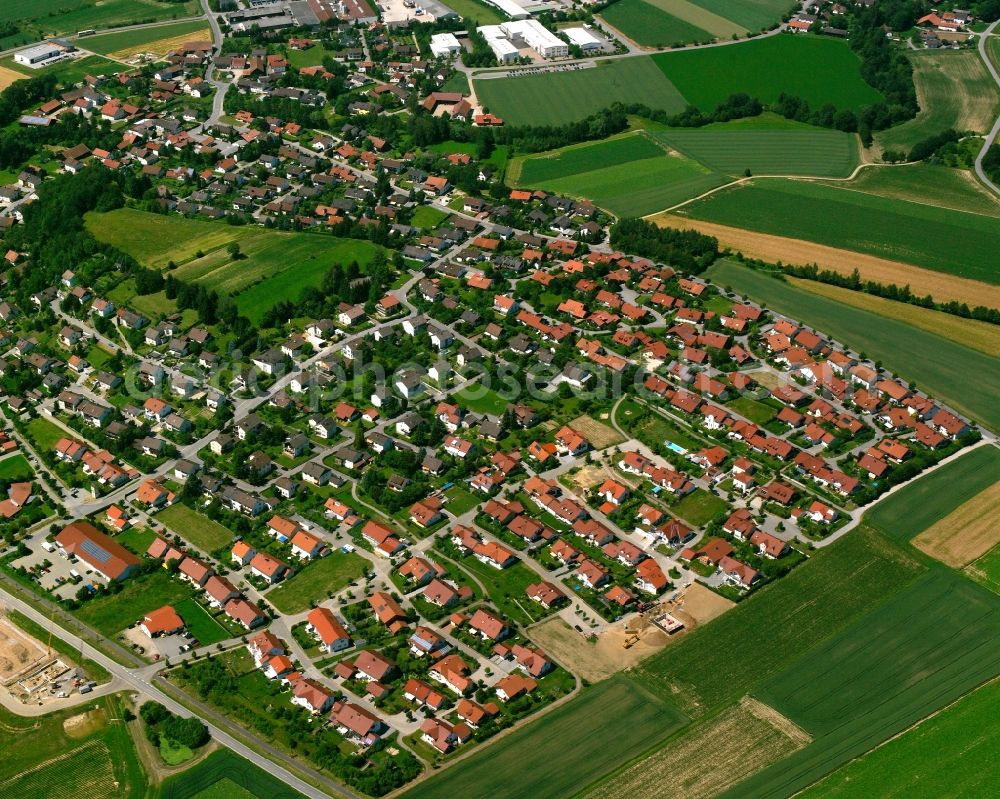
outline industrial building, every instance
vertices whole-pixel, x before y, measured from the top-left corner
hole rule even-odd
[[[578,47],[585,53],[603,49],[604,43],[584,27],[565,28],[561,32],[570,40],[570,44]]]
[[[439,33],[432,35],[430,45],[431,51],[434,57],[449,57],[461,51],[462,47],[460,43],[453,33]]]
[[[15,52],[14,59],[16,63],[36,68],[73,52],[77,49],[68,43],[49,41]]]
[[[505,22],[495,26],[483,26],[478,29],[479,33],[484,36],[500,63],[511,63],[517,59],[520,47],[527,47],[533,50],[543,58],[548,59],[569,56],[568,45],[537,21],[528,19]]]

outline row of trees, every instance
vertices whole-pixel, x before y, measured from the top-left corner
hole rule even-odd
[[[641,219],[626,217],[611,227],[610,244],[615,248],[679,267],[685,271],[696,274],[702,272],[719,257],[718,239],[692,230],[682,230],[659,226]]]

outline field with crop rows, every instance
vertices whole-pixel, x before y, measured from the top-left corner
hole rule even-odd
[[[694,218],[807,241],[913,264],[944,273],[994,284],[1000,283],[994,255],[1000,247],[1000,227],[995,218],[913,202],[870,195],[848,189],[800,181],[777,179],[753,181],[721,191],[684,207],[680,213]],[[948,241],[948,247],[940,246],[943,239]]]
[[[665,47],[692,42],[706,42],[715,39],[716,35],[683,18],[663,9],[661,5],[673,5],[670,1],[657,3],[644,0],[618,0],[601,12],[601,16],[608,24],[639,45],[646,47]],[[683,1],[676,5],[691,5]]]
[[[686,104],[684,98],[650,58],[637,57],[604,62],[593,68],[527,75],[501,79],[473,78],[478,99],[491,112],[513,125],[560,125],[580,119],[608,107],[614,102],[641,103],[673,113],[681,112]]]
[[[812,744],[734,787],[726,796],[732,798],[787,796],[809,785],[844,764],[1000,674],[1000,649],[994,643],[1000,639],[1000,598],[942,567],[938,567],[832,638],[770,677],[754,694],[817,738]]]
[[[201,13],[200,6],[197,0],[169,3],[156,0],[4,0],[0,5],[0,23],[11,21],[40,35],[67,34],[90,28],[106,28],[169,19],[195,16]]]
[[[722,125],[697,129],[671,129],[651,134],[654,138],[711,168],[730,175],[742,176],[747,168],[754,174],[847,177],[858,163],[858,143],[856,137],[847,133],[804,126],[798,129],[750,129],[740,126]]]
[[[860,61],[844,41],[811,36],[797,36],[789,34],[759,39],[730,46],[683,50],[650,56],[685,99],[702,110],[712,110],[734,93],[744,92],[766,103],[775,102],[782,92],[804,98],[815,108],[829,102],[839,109],[855,109],[881,100],[881,95],[861,78]]]
[[[493,799],[560,799],[571,796],[608,771],[647,749],[680,727],[685,718],[665,701],[649,693],[627,677],[617,676],[585,690],[582,695],[466,759],[460,767],[449,769],[415,786],[404,794],[405,799],[438,799],[449,796],[486,797]]]

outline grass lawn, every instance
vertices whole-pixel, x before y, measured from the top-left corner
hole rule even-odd
[[[670,507],[671,511],[692,525],[700,527],[725,513],[728,508],[727,503],[722,499],[699,488]]]
[[[943,567],[937,567],[874,610],[765,681],[754,694],[815,736],[813,743],[732,789],[730,797],[790,795],[977,687],[1000,672],[1000,598]]]
[[[164,762],[169,766],[175,766],[188,761],[194,757],[194,752],[187,746],[170,741],[164,736],[160,736],[159,752]]]
[[[444,92],[458,92],[468,96],[470,92],[469,79],[465,73],[456,71],[445,81],[440,90]]]
[[[563,72],[551,72],[503,79],[474,78],[477,97],[489,111],[500,116],[510,125],[560,125],[583,118],[607,107],[613,102],[644,103],[652,108],[661,108],[670,113],[678,113],[685,108],[685,99],[650,58],[637,57],[601,62],[597,67]]]
[[[444,493],[448,500],[445,507],[447,511],[457,516],[460,516],[477,506],[483,500],[482,496],[473,493],[460,486],[454,486]]]
[[[976,49],[956,51],[915,51],[910,53],[921,110],[915,118],[880,133],[877,138],[884,149],[892,149],[906,153],[918,142],[949,129],[986,133],[995,118],[1000,97],[995,85]]]
[[[26,481],[33,479],[34,473],[25,457],[19,453],[0,460],[0,481],[9,481],[13,482]]]
[[[547,613],[541,606],[528,599],[526,593],[527,586],[538,582],[539,578],[536,572],[521,562],[504,569],[496,569],[471,557],[466,557],[458,562],[462,568],[474,575],[485,588],[492,602],[502,615],[523,626],[543,618]]]
[[[27,423],[27,432],[37,450],[44,452],[51,452],[59,440],[66,435],[62,429],[42,417],[38,417]]]
[[[729,175],[742,176],[747,168],[754,174],[781,175],[805,175],[839,177],[848,176],[858,163],[859,151],[857,138],[851,134],[803,125],[789,129],[754,128],[726,123],[697,129],[668,129],[650,135],[710,168]]]
[[[229,544],[234,539],[234,533],[227,528],[186,505],[178,503],[158,512],[155,518],[189,543],[208,554]]]
[[[307,565],[298,573],[266,594],[267,600],[282,613],[291,614],[308,610],[314,603],[326,599],[328,595],[335,593],[362,574],[367,566],[367,560],[353,553],[347,553],[337,550],[329,555]]]
[[[995,218],[916,202],[870,195],[847,188],[779,179],[751,181],[734,188],[725,189],[685,207],[682,214],[698,219],[799,239],[921,266],[937,271],[1000,285],[993,255],[1000,246],[1000,227]],[[939,246],[943,235],[950,241],[947,249]]]
[[[207,22],[203,20],[195,20],[160,26],[121,31],[87,38],[85,42],[81,42],[88,50],[105,55],[112,55],[118,58],[126,58],[137,53],[149,52],[161,56],[188,41],[211,41],[211,34]]]
[[[426,231],[432,230],[448,218],[448,214],[431,206],[423,205],[418,207],[414,213],[411,224]]]
[[[208,613],[206,609],[193,598],[187,598],[176,604],[174,608],[183,620],[188,631],[203,646],[213,644],[231,637],[227,631]]]
[[[769,405],[748,397],[739,397],[727,404],[727,407],[758,425],[764,425],[773,419],[777,414],[777,410]]]
[[[404,794],[405,799],[437,799],[450,796],[485,797],[492,799],[520,799],[529,795],[534,799],[558,799],[574,795],[600,776],[664,739],[683,724],[685,718],[668,703],[625,676],[619,675],[587,689],[580,696],[469,757],[460,767],[451,768],[415,786]]]
[[[1000,761],[1000,737],[995,735],[995,720],[1000,717],[1000,682],[994,682],[970,694],[937,715],[924,721],[901,736],[840,769],[799,796],[805,799],[864,799],[876,795],[885,799],[934,799],[945,796],[995,796],[1000,794],[1000,773],[992,766]]]
[[[782,92],[808,100],[810,106],[819,107],[828,102],[840,109],[856,109],[883,99],[880,94],[862,79],[860,69],[860,60],[843,40],[788,34],[743,43],[733,46],[676,51],[650,56],[687,102],[703,110],[712,110],[734,93],[744,92],[766,103],[776,102]]]
[[[655,4],[644,0],[620,0],[605,8],[601,13],[602,18],[610,25],[638,44],[647,47],[665,47],[694,42],[705,42],[715,39],[716,35],[686,20],[672,14]],[[738,26],[732,26],[735,33],[741,30]]]
[[[1000,394],[1000,358],[990,356],[902,322],[848,306],[807,292],[792,285],[728,261],[720,261],[708,270],[708,276],[719,285],[728,286],[781,313],[787,314],[830,335],[843,344],[862,352],[908,380],[915,381],[920,388],[993,429],[1000,429],[1000,407],[995,400]],[[969,375],[975,375],[975,380],[969,381]]]
[[[295,301],[304,286],[317,286],[331,266],[356,260],[363,267],[371,261],[378,248],[370,242],[336,238],[316,233],[288,233],[253,227],[237,227],[174,216],[165,216],[124,208],[104,214],[87,214],[86,225],[97,238],[125,250],[146,266],[163,268],[171,261],[178,265],[173,274],[179,279],[197,282],[223,294],[236,295],[239,311],[257,322],[269,308],[281,301]],[[234,261],[227,251],[227,244],[238,241],[243,257]]]
[[[165,19],[189,17],[201,13],[198,0],[184,0],[178,3],[166,3],[155,0],[5,0],[0,6],[0,22],[15,21],[45,35],[75,33],[82,29],[115,27]]]
[[[479,26],[499,24],[506,20],[506,16],[498,12],[497,8],[477,0],[455,0],[448,7],[455,11],[466,21],[475,21]]]
[[[634,431],[639,438],[651,446],[669,443],[675,444],[687,450],[700,449],[703,445],[700,441],[689,434],[674,423],[666,419],[654,411],[649,411],[650,415]],[[624,415],[625,407],[618,410]],[[630,427],[623,425],[626,429]]]
[[[127,549],[136,554],[141,555],[145,553],[156,536],[150,529],[143,527],[133,527],[114,536],[114,540]]]
[[[168,604],[172,606],[193,594],[191,585],[163,571],[159,571],[126,580],[118,593],[95,598],[84,603],[75,613],[81,620],[111,638],[141,619],[147,613]]]
[[[283,799],[302,799],[301,795],[267,772],[228,749],[221,748],[182,773],[167,778],[160,787],[159,796],[163,799],[272,799],[279,796]]]
[[[984,446],[970,452],[929,474],[915,479],[868,511],[865,517],[868,523],[897,540],[909,540],[950,513],[1000,479],[1000,450],[992,446]]]
[[[510,402],[492,389],[486,388],[478,384],[474,384],[465,387],[454,394],[454,399],[463,406],[475,412],[501,416]]]

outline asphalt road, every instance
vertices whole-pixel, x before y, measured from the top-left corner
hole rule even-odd
[[[999,115],[992,128],[985,138],[983,146],[975,160],[974,168],[979,179],[996,194],[1000,195],[1000,188],[989,179],[982,167],[982,161],[1000,133],[1000,117]],[[994,22],[979,36],[978,49],[981,57],[994,81],[1000,86],[1000,76],[987,51],[987,46],[991,35],[1000,22],[999,20]]]

